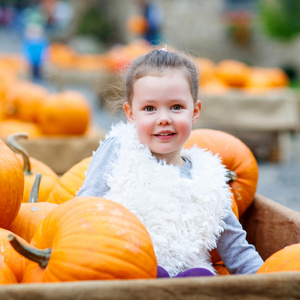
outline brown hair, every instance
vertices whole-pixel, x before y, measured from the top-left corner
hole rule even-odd
[[[126,72],[125,77],[125,85],[126,91],[121,91],[120,86],[119,87],[119,91],[115,95],[119,95],[123,94],[123,97],[120,97],[119,101],[113,103],[112,107],[116,108],[120,108],[126,100],[130,105],[132,100],[133,94],[133,85],[138,79],[143,77],[147,75],[155,75],[159,76],[165,72],[172,70],[182,70],[185,74],[190,85],[191,93],[195,104],[198,99],[199,79],[199,75],[198,70],[196,65],[193,61],[193,58],[178,51],[170,52],[169,51],[153,49],[146,54],[138,56],[137,58],[132,61],[129,67]]]

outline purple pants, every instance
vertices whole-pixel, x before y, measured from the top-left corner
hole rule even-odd
[[[214,274],[208,270],[203,268],[194,268],[190,269],[180,273],[173,277],[173,278],[184,277],[190,277],[209,276],[214,276]],[[157,278],[169,278],[170,276],[168,272],[162,267],[158,266],[157,269]]]

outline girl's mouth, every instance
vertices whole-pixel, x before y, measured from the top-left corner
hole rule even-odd
[[[174,133],[161,133],[157,134],[153,134],[156,136],[168,136],[176,134]]]
[[[172,139],[175,135],[175,133],[169,132],[161,132],[163,133],[158,133],[153,135],[158,139],[162,141],[168,141]]]

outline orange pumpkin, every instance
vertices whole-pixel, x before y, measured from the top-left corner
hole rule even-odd
[[[38,197],[41,174],[37,172],[36,177],[33,185],[28,203],[22,203],[20,209],[16,218],[9,227],[9,230],[14,233],[21,237],[30,243],[31,240],[38,226],[45,218],[57,205],[57,204],[45,202],[38,202]]]
[[[0,229],[0,262],[3,261],[11,270],[19,283],[20,282],[22,281],[26,263],[27,259],[15,251],[9,242],[8,237],[12,232],[8,230],[1,228]],[[29,246],[29,242],[28,244],[23,238],[19,237],[18,236],[19,239],[24,245]]]
[[[34,262],[29,262],[25,271],[23,282],[53,282],[87,280],[116,279],[139,279],[156,278],[157,268],[156,258],[149,233],[137,217],[124,207],[112,201],[97,197],[76,197],[54,208],[39,226],[32,239],[31,243],[39,252]],[[17,251],[22,246],[14,237],[10,236],[11,242]]]
[[[110,68],[110,66],[105,55],[105,54],[82,54],[77,57],[76,62],[73,66],[77,69],[79,69],[85,71],[97,71],[108,72]]]
[[[146,18],[142,15],[133,15],[128,19],[126,23],[126,27],[129,33],[135,35],[143,35],[146,31],[148,27],[148,23]]]
[[[41,132],[39,127],[38,124],[31,122],[27,122],[15,119],[5,119],[0,122],[0,137],[6,140],[9,136],[18,132],[26,132],[32,138],[37,138],[41,137]]]
[[[8,267],[6,263],[0,260],[0,284],[13,284],[17,283],[17,280],[11,269]]]
[[[20,144],[16,142],[16,139],[21,138],[26,138],[29,136],[25,133],[17,133],[10,136],[9,137],[7,142],[11,148],[20,153],[17,156],[23,166],[23,169],[25,177],[23,198],[23,202],[28,202],[31,190],[37,173],[41,173],[43,175],[40,186],[39,190],[38,199],[39,202],[45,202],[54,186],[55,186],[59,179],[58,175],[47,165],[40,161],[34,158],[29,156],[28,152]]]
[[[39,121],[40,126],[41,130],[44,134],[53,135],[81,135],[85,133],[89,127],[91,116],[91,112],[90,105],[88,101],[81,93],[74,91],[66,91],[64,92],[50,95],[47,99],[43,104],[40,110]]]
[[[0,199],[0,227],[4,228],[8,228],[13,221],[16,217],[20,208],[23,197],[24,185],[24,176],[21,163],[20,162],[12,150],[0,139],[0,192],[1,190]]]
[[[264,93],[270,91],[270,89],[287,87],[289,84],[289,79],[286,73],[282,69],[278,68],[270,68],[256,67],[252,67],[247,80],[245,87],[245,92],[253,94]]]
[[[300,248],[300,243],[296,243],[288,246],[272,254],[263,264],[259,269],[256,274],[267,273],[281,272],[292,271],[300,271],[300,262],[299,258]]]
[[[61,67],[72,67],[77,58],[78,55],[77,55],[76,51],[67,45],[60,43],[52,43],[49,47],[48,51],[49,55],[49,59],[50,63],[56,66]]]
[[[114,47],[107,52],[106,55],[111,70],[116,73],[123,71],[128,67],[133,59],[140,55],[144,54],[148,52],[152,49],[152,47],[146,40],[142,39],[135,39],[135,40],[128,44],[123,46],[118,46]]]
[[[8,118],[13,118],[24,121],[31,122],[37,122],[39,117],[39,109],[42,105],[42,103],[45,99],[47,95],[47,90],[41,86],[30,82],[24,81],[19,81],[14,84],[14,86],[9,89],[7,93],[6,100],[4,104],[5,116]]]
[[[53,187],[47,200],[47,202],[60,204],[72,198],[74,198],[82,185],[85,179],[85,175],[88,167],[92,158],[93,157],[88,157],[76,164],[63,174],[59,179],[56,185]]]
[[[195,145],[210,151],[214,154],[218,154],[222,161],[222,162],[230,172],[230,176],[229,185],[234,196],[234,198],[238,207],[239,217],[241,217],[253,201],[257,186],[258,180],[258,167],[257,162],[253,154],[246,144],[245,144],[239,139],[230,134],[218,130],[208,129],[193,129],[187,142],[185,143],[184,148],[190,148]]]
[[[195,61],[198,67],[200,76],[199,77],[199,82],[200,86],[204,86],[209,82],[215,78],[215,67],[216,67],[215,63],[211,60],[207,58],[197,58],[196,61]]]
[[[230,275],[229,271],[228,270],[224,264],[223,261],[219,261],[219,262],[213,264],[213,266],[215,270],[218,275]]]
[[[0,65],[0,103],[3,103],[6,99],[8,90],[9,90],[12,85],[16,80],[16,79],[13,73],[6,67],[1,65],[1,62]]]
[[[1,53],[0,60],[0,64],[1,68],[0,69],[4,66],[12,72],[15,77],[27,75],[29,71],[29,67],[30,67],[27,60],[26,60],[24,56],[18,53]]]
[[[215,72],[216,76],[222,80],[226,85],[233,87],[241,87],[245,86],[250,71],[250,67],[246,64],[242,62],[234,60],[227,59],[220,62],[216,65]]]

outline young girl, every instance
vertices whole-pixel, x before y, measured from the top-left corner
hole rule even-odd
[[[246,241],[246,234],[231,209],[230,192],[226,182],[226,170],[218,157],[205,150],[195,147],[190,150],[182,150],[200,113],[201,103],[198,98],[198,72],[193,62],[181,53],[155,49],[135,59],[131,64],[126,77],[126,101],[123,106],[129,122],[116,124],[94,155],[86,174],[86,178],[77,196],[99,196],[122,204],[137,216],[147,228],[152,239],[158,263],[158,277],[173,277],[213,275],[215,271],[210,260],[209,251],[216,248],[220,256],[230,273],[237,274],[255,273],[263,262],[253,246]]]

